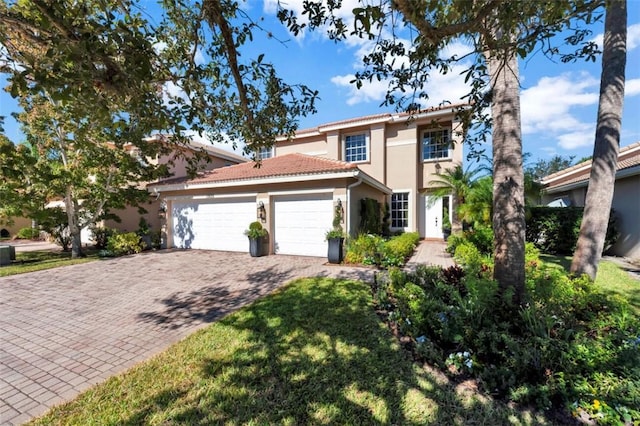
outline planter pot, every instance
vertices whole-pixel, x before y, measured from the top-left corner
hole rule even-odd
[[[343,261],[343,246],[344,238],[332,238],[328,240],[328,259],[329,263],[338,264]]]
[[[263,256],[262,243],[262,238],[249,238],[250,244],[250,253],[251,257],[259,257]]]
[[[443,229],[443,237],[445,241],[446,241],[451,234],[452,233],[451,229]]]

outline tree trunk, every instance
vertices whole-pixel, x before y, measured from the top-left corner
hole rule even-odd
[[[596,277],[598,265],[602,255],[614,190],[621,127],[625,80],[627,21],[627,10],[626,0],[611,0],[607,2],[602,62],[602,69],[597,124],[591,172],[585,202],[585,208],[579,236],[570,271],[576,275],[587,274],[592,280]]]
[[[65,206],[68,220],[68,224],[71,240],[71,244],[72,248],[71,255],[72,258],[78,258],[85,256],[82,250],[81,237],[81,228],[79,227],[76,207],[74,203],[73,197],[70,189],[67,189],[65,197]]]
[[[493,219],[494,241],[494,275],[504,295],[512,292],[512,299],[516,304],[521,301],[525,286],[525,226],[524,175],[523,171],[519,87],[519,72],[517,58],[513,52],[507,52],[500,54],[491,51],[488,60],[489,75],[491,80],[493,129],[492,133],[493,155]]]

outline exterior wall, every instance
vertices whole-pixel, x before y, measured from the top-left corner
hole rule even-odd
[[[619,179],[616,182],[612,207],[614,209],[619,220],[618,226],[620,231],[620,235],[618,240],[611,250],[614,254],[631,258],[640,261],[640,175],[635,175],[627,178]]]
[[[116,210],[112,212],[118,216],[121,220],[121,223],[114,220],[107,220],[103,221],[103,226],[116,229],[122,232],[134,232],[138,230],[140,218],[144,217],[152,231],[161,231],[161,220],[159,216],[161,201],[153,199],[147,203],[140,205],[148,211],[144,214],[139,213],[137,208],[130,206],[124,209]]]
[[[174,165],[169,168],[173,177],[180,177],[187,176],[187,169],[188,161],[184,158],[173,158],[173,155],[165,155],[157,158],[157,164],[167,164],[171,161],[174,160]],[[203,161],[199,162],[198,167],[201,170],[209,170],[234,164],[238,162],[229,161],[216,157],[210,157],[210,162]]]
[[[349,232],[350,236],[356,236],[360,230],[360,221],[361,217],[360,206],[360,199],[367,198],[375,199],[383,205],[387,200],[386,195],[375,189],[365,184],[361,184],[349,190],[349,211],[345,214],[348,214]]]
[[[12,238],[17,234],[20,229],[28,227],[29,229],[32,225],[31,219],[22,217],[12,217],[13,224],[9,224],[5,222],[0,221],[0,229],[6,229],[9,233]]]
[[[328,144],[325,135],[318,135],[289,141],[280,142],[276,143],[275,148],[274,155],[279,156],[292,153],[301,153],[309,155],[315,155],[328,158],[337,158],[328,155]]]

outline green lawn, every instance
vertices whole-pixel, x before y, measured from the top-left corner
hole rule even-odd
[[[640,315],[640,280],[634,278],[628,273],[613,262],[604,260],[598,265],[598,272],[595,284],[607,292],[618,294],[627,299],[634,310],[636,314]],[[558,265],[568,271],[571,263],[572,257],[566,256],[540,255],[541,259],[546,263]]]
[[[6,276],[54,268],[61,266],[90,262],[98,259],[97,251],[84,249],[87,257],[75,259],[71,259],[71,252],[53,251],[46,250],[42,251],[22,252],[16,253],[16,260],[10,265],[0,267],[0,276]]]
[[[413,363],[374,312],[369,284],[359,282],[321,278],[309,278],[295,281],[279,291],[203,329],[150,360],[93,388],[71,402],[55,408],[32,424],[124,425],[213,424],[297,425],[302,424],[382,424],[413,425],[436,424],[541,424],[544,420],[526,412],[517,411],[476,393],[471,386],[455,386],[440,374]]]

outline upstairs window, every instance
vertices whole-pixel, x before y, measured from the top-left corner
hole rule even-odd
[[[367,137],[365,133],[361,134],[349,135],[345,136],[345,161],[350,162],[364,162],[368,161],[368,148]]]
[[[257,156],[259,159],[267,159],[273,157],[273,147],[263,147],[258,151]]]
[[[450,130],[429,130],[423,132],[422,146],[423,150],[423,160],[442,159],[451,158],[451,151]]]
[[[409,209],[409,193],[404,192],[402,193],[396,193],[392,194],[391,201],[390,209],[391,219],[391,228],[404,228],[408,227]]]

